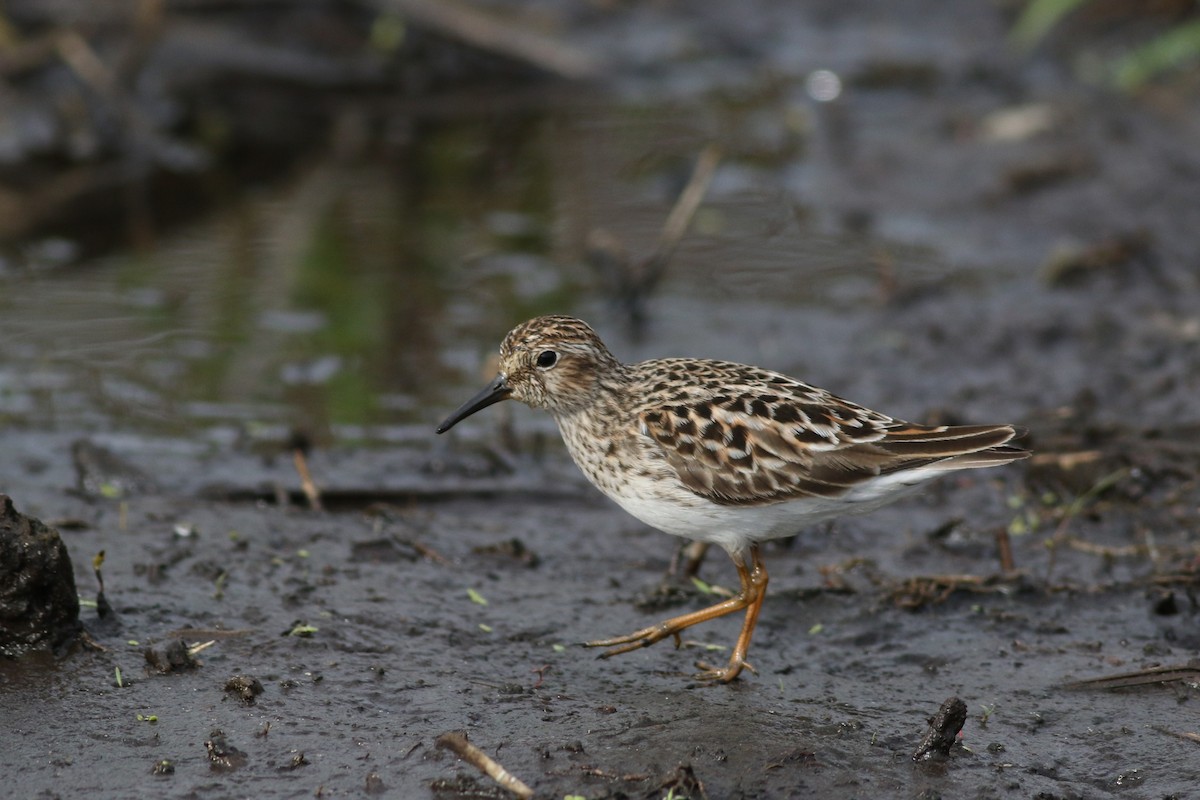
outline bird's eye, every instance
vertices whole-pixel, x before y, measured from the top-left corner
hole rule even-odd
[[[549,368],[555,365],[558,359],[558,354],[554,351],[548,350],[542,352],[537,356],[536,363],[539,368]]]

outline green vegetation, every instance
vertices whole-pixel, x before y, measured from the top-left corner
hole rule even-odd
[[[1014,26],[1011,36],[1015,43],[1026,48],[1034,47],[1066,16],[1090,0],[1029,0]]]
[[[304,638],[309,638],[319,631],[318,627],[314,626],[297,621],[285,635]]]
[[[1165,73],[1183,68],[1200,61],[1200,18],[1179,23],[1106,64],[1105,73],[1108,81],[1122,90],[1132,91]],[[1089,4],[1095,4],[1099,0],[1029,0],[1014,26],[1011,36],[1014,43],[1028,49],[1037,45],[1068,16]]]
[[[1179,25],[1139,47],[1116,63],[1113,78],[1118,87],[1128,90],[1136,88],[1164,72],[1185,67],[1189,64],[1200,61],[1200,19]]]

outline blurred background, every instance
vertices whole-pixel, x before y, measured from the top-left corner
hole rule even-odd
[[[623,358],[692,354],[764,363],[898,415],[1025,419],[1127,382],[1124,369],[1094,379],[1088,371],[1149,315],[1142,337],[1196,342],[1195,200],[1200,194],[1195,56],[1200,45],[1194,2],[1097,0],[857,3],[345,0],[8,0],[0,11],[0,419],[6,426],[180,434],[226,441],[303,431],[318,442],[389,442],[424,430],[476,386],[503,332],[534,313],[565,312],[587,317]],[[1148,359],[1139,381],[1127,381],[1148,413],[1179,414],[1181,394],[1164,399],[1154,381],[1184,379],[1172,359]]]

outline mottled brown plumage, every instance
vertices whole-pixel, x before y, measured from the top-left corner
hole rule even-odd
[[[502,343],[499,376],[439,427],[439,434],[481,408],[510,397],[553,414],[572,457],[592,483],[638,518],[668,533],[721,545],[731,555],[741,579],[742,593],[722,603],[619,638],[587,643],[608,648],[606,656],[646,646],[699,622],[744,608],[747,618],[727,668],[705,667],[702,678],[728,682],[740,673],[768,579],[758,552],[758,542],[793,534],[812,522],[879,507],[917,484],[944,472],[997,465],[1027,457],[1029,452],[1008,444],[1019,433],[1012,425],[924,426],[901,421],[838,398],[826,391],[773,371],[727,362],[696,359],[658,359],[625,366],[614,358],[587,323],[564,315],[531,319],[511,331]]]

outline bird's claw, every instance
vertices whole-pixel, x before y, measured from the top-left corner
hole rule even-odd
[[[748,662],[738,659],[734,659],[725,667],[715,667],[703,661],[695,661],[695,666],[701,671],[693,676],[693,680],[708,685],[719,683],[729,683],[736,679],[743,669],[749,670],[753,674],[757,676],[757,670]]]

